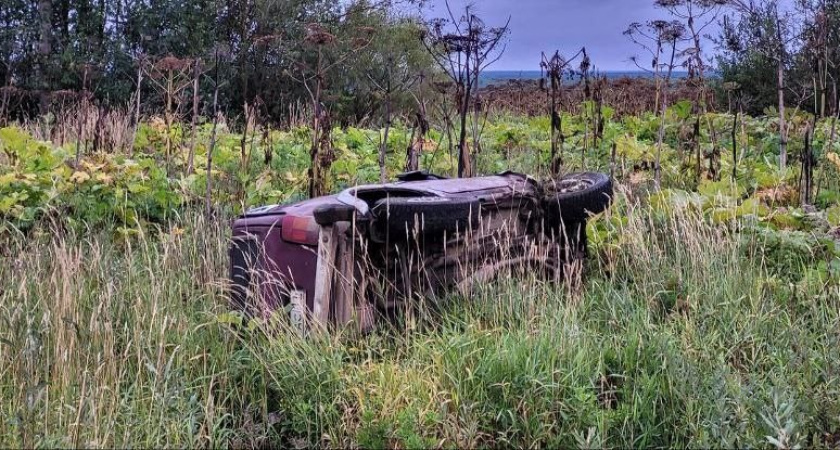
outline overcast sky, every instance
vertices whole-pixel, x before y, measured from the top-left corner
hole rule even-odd
[[[494,70],[539,70],[540,52],[559,49],[562,54],[571,55],[582,47],[586,47],[596,67],[601,70],[632,70],[636,68],[629,58],[635,54],[645,61],[651,59],[622,34],[630,23],[669,17],[666,12],[652,6],[654,0],[473,0],[474,8],[489,26],[500,26],[511,16],[511,31],[506,51],[502,58],[489,69]],[[430,0],[427,15],[431,17],[447,17],[444,0]],[[449,0],[454,12],[462,11],[467,0]]]

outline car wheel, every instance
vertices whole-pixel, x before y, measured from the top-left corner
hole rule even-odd
[[[387,232],[392,239],[410,235],[409,233],[416,229],[423,235],[438,234],[445,232],[463,231],[477,222],[479,216],[480,202],[475,199],[469,199],[438,197],[390,197],[377,201],[372,210],[375,220],[375,227],[382,232]]]
[[[586,172],[568,175],[546,185],[547,194],[544,206],[549,220],[566,223],[577,223],[585,220],[591,215],[600,213],[607,209],[611,203],[613,192],[613,184],[608,175],[600,173]]]

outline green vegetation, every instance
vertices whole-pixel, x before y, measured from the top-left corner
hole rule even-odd
[[[236,3],[218,0],[152,2],[146,1],[89,0],[45,1],[6,0],[0,18],[0,116],[18,118],[61,113],[67,107],[89,101],[99,106],[123,108],[141,98],[143,113],[164,110],[180,116],[187,115],[195,64],[199,67],[198,95],[208,112],[213,92],[209,69],[219,65],[219,75],[228,81],[221,88],[222,109],[234,115],[245,113],[245,103],[258,109],[261,117],[277,121],[286,119],[296,109],[310,101],[303,82],[320,57],[332,66],[354,52],[353,64],[342,64],[323,78],[329,108],[346,120],[358,120],[379,108],[383,103],[371,78],[394,54],[411,74],[431,67],[431,62],[418,37],[422,24],[414,1],[387,2],[323,0],[301,0],[285,1],[248,0]],[[329,33],[328,45],[314,45],[310,38],[313,23]],[[392,97],[396,105],[413,103],[409,95],[396,91]]]
[[[478,90],[481,72],[502,54],[506,22],[484,21],[469,6],[438,19],[424,19],[424,2],[355,0],[223,1],[7,0],[0,13],[0,448],[253,447],[259,446],[408,448],[539,447],[839,447],[840,441],[840,153],[837,88],[840,0],[796,0],[794,14],[775,0],[655,0],[661,20],[630,24],[626,35],[652,56],[652,80],[607,80],[597,75],[598,55],[543,53],[544,79]],[[226,305],[229,219],[254,206],[285,202],[391,177],[408,167],[448,175],[521,171],[540,177],[578,170],[608,171],[617,182],[614,207],[588,223],[590,257],[559,286],[526,276],[477,286],[470,299],[454,295],[418,308],[364,336],[335,334],[302,337],[285,326],[283,314],[246,322]],[[714,48],[700,36],[718,21],[723,31]],[[674,68],[687,68],[688,79],[672,82]]]
[[[363,337],[337,336],[306,339],[269,323],[245,323],[227,312],[225,296],[227,222],[208,222],[192,205],[202,203],[209,125],[201,128],[195,174],[185,175],[186,149],[176,151],[168,168],[164,154],[166,128],[154,121],[141,127],[130,157],[126,152],[85,154],[76,165],[73,146],[60,147],[34,139],[37,129],[1,129],[0,210],[3,220],[0,274],[0,393],[0,445],[14,447],[248,447],[265,444],[346,447],[469,447],[493,445],[587,447],[699,446],[836,446],[840,422],[840,251],[837,143],[829,143],[830,121],[817,122],[813,148],[819,160],[815,210],[798,208],[798,165],[778,170],[773,118],[747,118],[736,134],[740,140],[736,181],[730,182],[732,160],[714,154],[707,136],[701,136],[701,174],[685,137],[690,126],[675,107],[668,117],[663,155],[663,191],[652,193],[650,165],[659,121],[652,115],[608,120],[602,141],[583,150],[586,119],[567,115],[566,167],[610,170],[611,142],[616,142],[615,173],[621,188],[613,210],[590,223],[591,249],[585,276],[556,287],[532,278],[504,280],[480,288],[472,298],[448,297],[440,307]],[[241,136],[223,129],[214,156],[214,202],[226,217],[247,206],[299,198],[306,189],[309,131],[304,127],[249,136],[243,166]],[[499,116],[487,123],[476,167],[483,173],[512,169],[544,174],[549,164],[548,119]],[[329,178],[333,188],[378,180],[379,131],[350,128],[333,132],[337,158]],[[432,131],[420,165],[446,174],[457,169],[446,139]],[[403,165],[410,132],[398,125],[391,133],[387,166],[392,176]],[[731,122],[731,115],[713,114],[706,117],[722,130]],[[187,146],[176,126],[173,141],[177,150]],[[789,120],[794,130],[807,125],[807,116]],[[802,151],[802,141],[791,141],[791,155]],[[709,156],[720,181],[709,180]]]
[[[484,288],[472,299],[450,298],[440,314],[382,331],[362,339],[301,340],[294,332],[233,331],[217,283],[201,283],[196,274],[207,270],[216,281],[224,276],[224,231],[190,219],[172,230],[122,246],[105,234],[38,237],[34,242],[13,244],[0,271],[4,324],[0,389],[5,400],[0,435],[5,446],[247,446],[267,442],[299,445],[445,447],[499,444],[626,447],[659,445],[762,446],[770,436],[787,444],[822,445],[840,417],[837,348],[840,330],[838,271],[822,272],[813,261],[828,258],[823,248],[810,237],[733,232],[685,212],[660,215],[641,207],[617,210],[623,219],[601,223],[616,240],[598,245],[585,284],[551,287],[534,280],[501,282]],[[212,245],[206,258],[197,250]]]
[[[189,136],[179,125],[168,131],[161,119],[140,125],[130,156],[125,152],[101,152],[85,155],[76,164],[74,143],[60,147],[34,139],[37,127],[31,132],[15,127],[0,128],[0,216],[5,220],[0,230],[26,229],[54,218],[84,227],[116,223],[125,230],[142,228],[150,224],[164,224],[203,199],[205,194],[207,149],[211,131],[209,123],[199,129],[194,174],[187,171]],[[840,197],[840,139],[832,138],[832,119],[815,122],[811,148],[819,168],[812,182],[814,190],[812,201],[822,213],[808,216],[799,208],[800,167],[778,168],[778,139],[774,131],[777,121],[773,117],[741,118],[736,133],[738,151],[736,164],[727,149],[731,142],[713,143],[705,130],[693,138],[689,102],[682,100],[669,109],[662,159],[664,189],[653,197],[653,203],[692,204],[718,221],[753,215],[771,228],[809,231],[836,226]],[[222,127],[213,153],[213,204],[235,214],[248,207],[300,199],[306,193],[311,134],[306,127],[250,133],[245,138]],[[601,138],[594,145],[591,136],[591,114],[564,116],[567,152],[563,156],[566,170],[611,170],[635,192],[644,194],[651,186],[659,118],[651,114],[614,119],[609,107],[602,107],[606,122]],[[549,119],[501,115],[486,123],[476,159],[479,174],[515,170],[543,177],[550,169]],[[329,187],[334,191],[352,185],[376,182],[379,178],[378,156],[382,131],[350,127],[332,130],[331,150],[335,161],[329,171]],[[433,172],[453,176],[457,166],[457,145],[433,129],[424,143],[419,166]],[[402,171],[412,131],[403,125],[390,129],[386,162],[387,175],[391,177]],[[713,113],[700,118],[720,132],[731,128],[732,115]],[[805,133],[813,118],[801,113],[788,119],[791,135]],[[803,151],[802,139],[790,142],[791,155],[798,159]],[[172,146],[177,149],[168,162],[165,153],[167,131]]]

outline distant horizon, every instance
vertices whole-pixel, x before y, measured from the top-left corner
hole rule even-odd
[[[482,87],[494,84],[504,83],[508,81],[517,80],[538,80],[542,73],[540,70],[529,69],[525,70],[495,69],[487,69],[481,73],[478,86]],[[599,74],[605,76],[609,79],[614,79],[623,77],[638,78],[653,78],[653,73],[645,70],[638,69],[634,70],[604,70],[598,71]],[[672,71],[673,78],[686,78],[688,74],[687,70]]]

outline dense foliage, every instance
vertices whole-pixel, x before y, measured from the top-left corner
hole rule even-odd
[[[320,0],[268,1],[262,0],[225,1],[211,0],[189,1],[57,0],[27,1],[9,0],[0,6],[0,116],[29,117],[59,109],[84,91],[91,92],[97,104],[123,108],[137,92],[138,69],[141,73],[141,96],[145,110],[158,111],[164,104],[163,82],[154,83],[155,65],[171,56],[184,63],[200,60],[204,71],[208,71],[219,61],[222,80],[201,79],[200,91],[203,107],[209,109],[213,82],[223,83],[220,108],[231,113],[242,112],[244,104],[259,104],[263,116],[274,121],[287,120],[291,110],[310,101],[303,80],[321,58],[334,66],[325,79],[328,104],[348,120],[359,120],[379,108],[375,87],[368,76],[387,62],[404,67],[411,75],[430,68],[430,61],[420,41],[420,25],[412,2],[398,2],[396,7],[387,2]],[[330,42],[313,44],[311,24],[316,24],[328,33]],[[175,98],[182,110],[189,110],[186,88]],[[192,71],[175,80],[175,87],[190,85]],[[355,54],[351,64],[340,64],[349,52]],[[398,92],[398,102],[411,99]]]
[[[188,135],[180,125],[169,130],[174,146],[179,149],[169,163],[164,155],[166,127],[158,120],[141,125],[131,152],[101,152],[85,155],[76,163],[74,143],[58,146],[34,138],[27,131],[16,127],[0,128],[0,214],[9,226],[27,229],[37,222],[56,218],[93,225],[115,222],[127,227],[143,226],[146,222],[163,223],[203,198],[206,181],[205,169],[210,124],[200,127],[194,173],[186,172]],[[663,184],[667,189],[656,198],[675,196],[696,204],[717,219],[752,214],[780,228],[809,228],[798,219],[800,172],[797,165],[781,171],[777,164],[777,141],[774,117],[744,118],[736,131],[738,146],[737,163],[727,151],[731,143],[713,145],[707,132],[702,132],[695,147],[692,136],[694,120],[688,116],[690,105],[683,101],[671,108],[666,128],[666,147],[663,153]],[[212,201],[216,208],[239,212],[248,207],[302,198],[306,190],[310,135],[308,127],[254,132],[244,137],[222,127],[215,150],[213,170],[214,185]],[[564,122],[570,136],[565,150],[566,170],[589,169],[609,171],[612,163],[615,176],[647,190],[650,180],[658,123],[654,115],[628,116],[605,123],[602,139],[594,144],[589,136],[592,115],[565,115]],[[480,174],[514,170],[540,175],[548,172],[550,141],[547,118],[498,117],[487,123],[476,160]],[[332,190],[379,180],[378,153],[383,131],[349,127],[332,131],[335,160],[328,178]],[[817,122],[812,148],[818,164],[813,202],[836,221],[840,196],[838,185],[840,141],[831,142],[832,119]],[[454,144],[438,131],[431,131],[423,145],[420,167],[451,176],[457,156]],[[386,169],[390,177],[403,170],[411,131],[398,125],[389,135]],[[730,128],[733,116],[722,114],[704,116],[718,131]],[[791,118],[791,125],[803,133],[811,119],[802,114]],[[803,152],[802,139],[791,143],[794,153]],[[602,114],[609,120],[613,113],[606,107]],[[611,164],[612,143],[616,153]]]
[[[723,82],[737,83],[741,91],[744,110],[751,114],[762,114],[765,109],[776,104],[779,87],[777,74],[779,63],[784,69],[785,77],[782,87],[786,101],[795,106],[825,116],[838,114],[838,102],[836,82],[840,73],[835,62],[840,56],[840,0],[795,0],[791,1],[767,0],[748,2],[734,0],[729,2],[733,5],[723,17],[721,35],[718,40],[718,46],[721,51],[717,58],[717,67]],[[720,89],[721,98],[725,99],[725,92]]]

